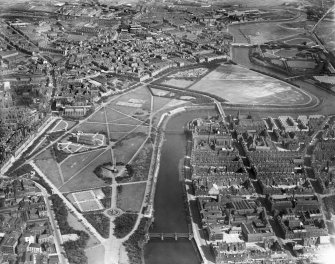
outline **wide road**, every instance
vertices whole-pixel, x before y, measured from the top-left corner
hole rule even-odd
[[[35,182],[35,184],[41,191],[44,198],[47,209],[48,216],[53,230],[55,246],[57,251],[60,262],[60,264],[69,264],[68,259],[65,257],[66,255],[65,251],[62,245],[64,243],[63,242],[59,227],[58,228],[58,223],[56,223],[55,216],[50,204],[49,195],[45,188],[43,187],[39,184]]]

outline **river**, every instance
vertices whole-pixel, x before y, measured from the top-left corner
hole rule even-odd
[[[198,110],[196,111],[190,111],[182,113],[170,119],[166,128],[167,131],[175,131],[172,133],[167,132],[165,136],[165,141],[162,148],[161,159],[156,190],[154,206],[154,215],[155,221],[153,227],[149,232],[160,233],[172,233],[176,232],[183,233],[188,233],[187,213],[184,207],[183,190],[179,175],[179,162],[184,157],[186,148],[186,137],[184,133],[184,127],[187,122],[198,117],[205,117],[219,114],[214,110]],[[200,263],[190,240],[185,239],[174,240],[170,239],[162,241],[159,239],[152,239],[145,247],[145,264],[195,264]]]

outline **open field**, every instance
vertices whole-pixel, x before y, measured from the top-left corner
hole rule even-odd
[[[109,126],[116,125],[116,126],[121,125],[119,126],[125,125],[129,125],[133,126],[135,125],[139,125],[143,122],[142,121],[137,119],[133,117],[126,117],[121,119],[111,122],[113,123],[109,123]]]
[[[244,104],[261,104],[284,105],[303,105],[308,103],[312,100],[309,95],[286,83],[267,76],[262,76],[262,75],[246,69],[241,68],[241,73],[235,73],[240,67],[236,68],[236,66],[230,67],[232,65],[222,65],[207,75],[201,80],[189,88],[198,91],[204,91],[221,97],[229,101],[229,103]]]
[[[63,183],[63,181],[56,162],[53,158],[49,158],[51,159],[35,160],[35,163],[39,168],[49,179],[56,187],[60,187]]]
[[[155,112],[159,110],[169,103],[173,99],[163,97],[155,96],[154,95],[153,102],[153,111]]]
[[[106,185],[103,180],[99,179],[93,172],[89,173],[85,170],[82,175],[81,173],[77,175],[71,179],[65,184],[60,188],[60,191],[65,193],[69,192],[86,190],[100,188],[106,186]]]
[[[122,124],[109,124],[109,127],[110,133],[117,132],[121,132],[125,134],[129,133],[130,132],[138,126],[136,125],[140,125],[138,124],[134,125]]]
[[[109,123],[119,122],[118,123],[124,122],[124,118],[125,119],[129,118],[129,115],[125,114],[124,114],[121,112],[119,112],[108,107],[105,108],[105,109],[107,117],[108,124]]]
[[[73,127],[76,123],[77,122],[65,120],[59,120],[57,124],[50,132],[55,132],[59,131],[68,130]]]
[[[114,149],[114,153],[117,162],[122,162],[125,164],[127,164],[139,148],[145,139],[147,137],[143,134],[137,134],[128,138],[123,140],[115,145]]]
[[[296,49],[280,49],[273,53],[276,55],[280,57],[286,57],[284,58],[294,57],[298,52],[298,50]]]
[[[69,157],[65,160],[62,162],[61,167],[62,170],[64,175],[64,180],[66,181],[83,168],[83,166],[89,164],[95,157],[104,152],[103,148],[98,150],[96,150],[85,153],[73,155]]]
[[[285,26],[285,22],[266,22],[261,23],[257,23],[230,25],[229,30],[235,37],[235,42],[240,43],[247,43],[248,41],[247,36],[252,44],[259,44],[270,41],[283,39],[284,38],[302,33],[304,33],[305,29],[298,27],[297,28]],[[289,21],[292,23],[293,21]]]
[[[53,153],[52,155],[52,150],[50,147],[48,148],[42,152],[37,156],[36,156],[35,160],[40,160],[53,159],[54,157]]]
[[[131,93],[127,93],[121,96],[116,100],[110,103],[107,107],[110,108],[115,111],[118,111],[126,115],[130,115],[130,116],[134,115],[135,112],[141,109],[146,110],[150,110],[151,100],[151,95],[147,87],[139,87],[139,88],[132,90],[132,92]]]
[[[147,133],[149,132],[147,126],[140,125],[140,126],[120,125],[110,125],[110,139],[113,141],[123,140],[124,137],[130,138],[134,135],[139,132],[148,134]]]
[[[237,65],[229,64],[222,64],[214,70],[212,71],[203,78],[200,80],[266,80],[271,78],[269,77],[247,69]]]
[[[78,128],[77,126],[76,131],[81,131],[85,133],[103,133],[107,135],[107,127],[105,123],[94,123],[84,122],[86,123],[82,123]]]
[[[186,88],[194,83],[194,81],[185,79],[180,79],[170,78],[166,80],[161,83],[161,84],[166,85],[167,85],[179,88]]]
[[[117,196],[117,207],[123,210],[123,211],[138,212],[140,211],[142,203],[144,196],[146,185],[145,181],[144,183],[137,183],[124,185],[120,185],[119,189],[120,189]]]
[[[97,122],[104,123],[106,122],[105,115],[105,109],[104,107],[97,112],[91,116],[90,117],[87,121],[90,122]]]
[[[106,163],[111,162],[112,158],[111,151],[107,150],[108,151],[97,153],[94,158],[102,153],[99,157],[93,160],[92,158],[90,162],[87,162],[81,167],[82,171],[77,175],[72,178],[68,178],[69,180],[63,187],[62,185],[61,191],[66,192],[72,192],[91,189],[96,189],[107,185],[104,181],[97,177],[94,171],[98,166]]]

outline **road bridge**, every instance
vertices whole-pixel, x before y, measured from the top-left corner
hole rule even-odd
[[[191,240],[193,237],[193,233],[147,233],[146,235],[146,239],[147,241],[151,239],[159,239],[163,240],[168,239],[172,239],[176,240],[181,239],[187,239]]]

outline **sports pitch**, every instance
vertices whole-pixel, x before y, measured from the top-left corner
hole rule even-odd
[[[228,103],[235,104],[275,105],[285,106],[300,105],[304,105],[309,103],[312,101],[312,97],[305,92],[287,83],[278,80],[249,70],[235,65],[221,65],[195,84],[189,88],[192,90],[203,91],[216,95],[228,101]]]

